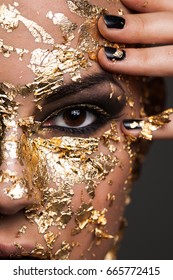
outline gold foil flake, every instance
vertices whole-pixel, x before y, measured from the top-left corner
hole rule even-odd
[[[16,242],[15,241],[14,245],[16,248],[21,250],[22,249],[23,249],[22,245]]]
[[[111,207],[116,199],[116,198],[115,194],[110,193],[107,195],[107,199],[109,202],[109,207]]]
[[[18,126],[22,128],[23,132],[27,135],[30,136],[34,133],[38,132],[38,131],[40,127],[40,122],[34,121],[34,117],[32,116],[28,117],[18,119]]]
[[[120,16],[124,16],[124,12],[123,9],[119,9],[118,12],[119,17]]]
[[[76,30],[77,26],[77,24],[71,22],[64,14],[60,13],[56,13],[54,14],[50,11],[49,11],[46,16],[48,18],[52,20],[54,24],[59,26],[61,30],[63,38],[64,38],[65,42],[69,42],[70,41],[75,37],[74,32]]]
[[[20,236],[21,234],[25,234],[27,229],[27,226],[23,225],[19,230],[17,236]]]
[[[79,208],[75,214],[75,219],[77,226],[72,232],[72,235],[76,235],[77,234],[83,229],[90,224],[93,225],[101,226],[105,226],[107,224],[107,220],[106,219],[105,214],[107,211],[105,208],[103,211],[99,211],[94,209],[91,203],[89,204],[83,203],[80,208]]]
[[[92,214],[90,218],[90,221],[95,224],[104,226],[105,225],[107,224],[107,219],[105,218],[105,214],[107,211],[105,208],[103,211],[99,211],[95,210],[92,211]]]
[[[24,253],[21,255],[29,256],[27,255],[41,259],[48,259],[49,256],[47,252],[43,246],[41,244],[37,243],[36,244],[35,248],[29,253],[27,251],[24,255]]]
[[[29,52],[29,51],[25,49],[17,48],[15,48],[11,46],[5,45],[2,39],[0,39],[0,53],[2,53],[4,57],[9,58],[12,53],[17,53],[15,54],[19,55],[20,60],[22,60],[24,54],[30,53]]]
[[[19,11],[13,6],[9,4],[8,6],[7,6],[3,4],[0,8],[0,26],[6,30],[7,32],[11,32],[19,26],[19,22],[22,22],[30,32],[33,37],[34,37],[36,42],[41,43],[41,42],[49,44],[54,44],[54,40],[51,36],[51,35],[46,32],[43,28],[33,21],[31,20],[29,20],[21,15]]]
[[[112,61],[116,62],[117,60],[117,59],[121,59],[124,55],[124,51],[120,49],[118,49],[114,52],[113,57],[116,57],[115,58],[115,59],[113,58]]]
[[[114,236],[113,236],[109,234],[108,234],[102,230],[97,228],[95,228],[95,236],[102,239],[114,239]]]
[[[46,242],[47,246],[49,250],[52,250],[55,243],[56,239],[58,235],[53,233],[54,232],[47,232],[44,236],[44,238]]]
[[[8,83],[0,83],[0,107],[1,113],[12,114],[14,113],[14,109],[15,111],[18,107],[13,101],[17,93],[16,88],[12,85]],[[4,109],[4,107],[8,107],[8,111],[3,111]],[[11,112],[8,112],[9,111]]]
[[[84,228],[86,227],[86,226],[89,222],[90,218],[92,214],[93,208],[92,204],[87,204],[83,203],[79,209],[77,211],[75,215],[75,219],[77,224],[77,227],[72,231],[72,235],[74,235],[78,233]]]
[[[145,1],[142,5],[143,8],[146,8],[149,3],[147,2],[149,1]]]
[[[19,179],[16,183],[9,187],[5,189],[4,188],[4,193],[12,199],[20,199],[27,195],[28,191],[28,189],[26,187],[26,183],[22,178],[20,181]]]
[[[55,254],[55,259],[62,260],[68,260],[69,258],[70,253],[73,247],[73,245],[71,245],[65,241],[63,241],[61,245],[61,247]]]
[[[169,114],[173,114],[173,109],[168,109],[157,115],[149,117],[145,120],[140,122],[140,125],[142,129],[140,133],[139,137],[143,138],[147,140],[152,140],[152,133],[162,127],[166,124],[170,122],[169,116],[171,115]]]
[[[13,6],[9,5],[7,6],[3,4],[3,5],[0,6],[0,26],[6,30],[8,31],[6,32],[10,32],[12,31],[18,27],[19,23],[18,17],[20,14]]]
[[[15,2],[13,3],[14,7],[18,7],[19,5],[19,3],[17,2]]]
[[[117,151],[117,147],[115,147],[115,143],[116,143],[120,142],[120,138],[118,134],[117,126],[116,122],[112,122],[111,125],[111,129],[105,132],[101,137],[101,139],[105,146],[107,146],[110,152],[113,153]],[[118,165],[118,160],[115,156],[116,162]]]
[[[71,12],[75,13],[76,14],[81,17],[90,18],[92,18],[96,16],[96,15],[100,15],[103,11],[105,11],[104,9],[95,5],[90,4],[87,0],[82,0],[84,1],[78,0],[66,0],[69,8]]]

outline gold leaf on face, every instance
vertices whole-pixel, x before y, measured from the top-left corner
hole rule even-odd
[[[22,22],[26,27],[34,38],[36,43],[37,41],[38,43],[42,42],[48,44],[52,44],[54,43],[54,39],[51,36],[51,35],[46,32],[43,27],[39,26],[37,23],[22,16],[15,6],[10,5],[10,4],[7,6],[3,4],[3,5],[0,6],[0,26],[8,32],[11,32],[17,28],[18,28],[20,22]]]

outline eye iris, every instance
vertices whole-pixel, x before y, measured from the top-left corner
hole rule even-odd
[[[66,125],[75,127],[79,126],[83,124],[86,118],[86,110],[76,109],[68,109],[70,110],[66,110],[63,114],[63,117],[64,121],[66,124]]]

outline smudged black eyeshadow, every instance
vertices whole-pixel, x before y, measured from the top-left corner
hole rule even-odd
[[[56,112],[70,106],[78,106],[81,104],[91,105],[96,106],[102,110],[112,118],[113,118],[120,114],[124,107],[126,103],[125,93],[120,84],[113,77],[113,76],[107,73],[100,73],[102,74],[97,74],[91,77],[91,76],[84,78],[81,82],[73,83],[60,87],[54,92],[49,96],[45,98],[41,105],[42,110],[36,110],[35,115],[36,120],[42,122],[50,116]]]

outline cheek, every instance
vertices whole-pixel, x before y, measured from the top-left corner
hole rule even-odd
[[[36,213],[31,209],[30,215],[34,217],[34,221],[38,228],[38,231],[45,236],[52,230],[58,234],[58,238],[53,249],[53,255],[57,251],[64,242],[70,244],[76,244],[74,250],[70,249],[70,258],[78,259],[82,257],[83,251],[86,258],[93,258],[92,252],[99,258],[104,258],[104,256],[113,244],[114,237],[118,234],[118,230],[122,219],[125,203],[125,190],[126,182],[130,169],[130,164],[128,152],[124,148],[125,142],[115,124],[111,124],[111,129],[104,134],[99,138],[79,138],[65,137],[46,139],[37,138],[32,140],[25,139],[25,159],[29,158],[28,169],[35,180],[34,187],[39,188],[42,194],[42,198],[41,205],[43,210],[36,209]],[[88,253],[92,243],[93,249]],[[120,135],[122,139],[118,140]],[[101,248],[102,254],[99,253]],[[32,159],[28,154],[32,155]]]

